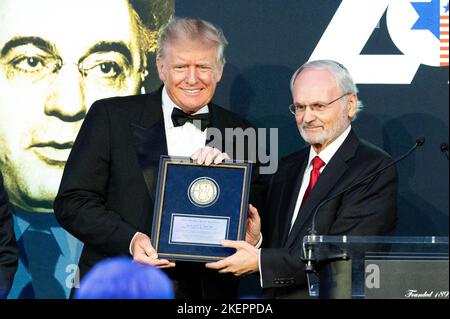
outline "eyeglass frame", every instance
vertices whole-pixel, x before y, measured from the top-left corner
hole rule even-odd
[[[348,95],[356,94],[351,92],[348,92],[344,94],[328,103],[323,104],[319,103],[315,103],[311,105],[301,105],[304,106],[304,109],[298,111],[302,113],[305,112],[307,107],[309,106],[310,110],[315,112],[317,111],[322,112],[320,111],[325,111],[330,105]],[[288,106],[289,110],[293,115],[297,115],[298,106],[292,103]],[[318,108],[323,108],[321,109],[316,109]]]

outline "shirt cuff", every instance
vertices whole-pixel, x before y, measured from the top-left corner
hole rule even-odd
[[[263,279],[262,275],[261,258],[261,248],[259,248],[258,263],[259,272],[260,278],[260,285],[262,289],[263,287]]]
[[[141,233],[140,232],[136,232],[133,237],[130,243],[129,248],[129,252],[132,257],[133,255],[132,250],[132,246],[137,235]]]
[[[263,239],[262,233],[260,231],[260,238],[258,242],[258,243],[254,246],[258,249],[261,247]]]

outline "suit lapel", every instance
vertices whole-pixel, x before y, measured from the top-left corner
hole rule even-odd
[[[133,120],[130,126],[134,140],[134,144],[141,169],[151,198],[153,202],[156,189],[156,184],[158,176],[158,171],[160,156],[168,154],[165,130],[162,108],[161,95],[162,87],[158,90],[148,95],[148,98],[142,106],[142,110],[139,116]]]
[[[321,202],[333,194],[329,195],[335,188],[336,184],[346,172],[348,168],[347,161],[354,156],[359,143],[359,141],[355,133],[351,129],[349,135],[327,165],[320,176],[314,188],[310,194],[307,201],[300,210],[296,220],[288,237],[286,242],[285,247],[289,247],[297,237],[310,223],[316,208]]]
[[[290,174],[286,178],[287,182],[285,195],[289,195],[289,205],[287,210],[287,214],[280,214],[280,225],[284,225],[280,245],[286,242],[289,233],[291,222],[294,212],[303,177],[304,172],[306,168],[308,157],[308,152],[309,148],[307,148],[304,153],[299,156],[298,165],[286,171]]]
[[[209,111],[211,119],[211,126],[218,129],[222,132],[224,133],[225,132],[225,128],[226,126],[224,122],[224,117],[220,115],[222,111],[221,108],[216,105],[210,102],[209,107]]]
[[[225,140],[225,130],[227,126],[224,120],[224,118],[221,114],[222,110],[216,105],[210,102],[209,107],[209,111],[211,119],[211,127],[207,128],[207,136],[206,145],[220,149],[223,153],[226,149]],[[219,130],[221,134],[220,137],[215,135],[215,130]],[[232,125],[228,127],[233,127]]]

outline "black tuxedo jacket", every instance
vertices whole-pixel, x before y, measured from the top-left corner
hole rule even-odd
[[[310,227],[315,208],[324,200],[333,196],[359,180],[392,161],[386,153],[375,146],[358,138],[352,129],[349,135],[324,169],[307,200],[302,206],[291,231],[289,229],[309,154],[309,147],[282,159],[277,172],[270,182],[263,222],[264,247],[261,251],[261,270],[265,298],[295,298],[307,296],[306,277],[301,259],[302,241]],[[394,165],[375,177],[325,204],[320,210],[316,218],[317,233],[323,235],[382,235],[391,233],[395,228],[397,217],[397,173]]]
[[[89,111],[83,123],[66,164],[59,191],[54,203],[55,214],[58,221],[64,228],[84,243],[79,265],[81,278],[94,265],[104,258],[120,255],[129,255],[129,246],[132,238],[137,231],[151,235],[158,169],[160,156],[168,153],[165,133],[160,90],[149,94],[105,99],[95,102]],[[225,128],[247,128],[251,124],[232,113],[210,102],[211,125],[224,133]],[[196,267],[188,263],[184,268],[182,262],[177,262],[175,269],[167,271],[173,278],[196,277],[192,272],[182,270]],[[203,273],[207,269],[202,265],[195,265],[201,267]]]
[[[16,241],[13,228],[13,220],[7,194],[3,184],[3,178],[0,172],[0,299],[5,297],[11,287],[14,276],[17,269],[18,262]]]

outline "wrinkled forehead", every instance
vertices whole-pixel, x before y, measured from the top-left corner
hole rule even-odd
[[[305,69],[298,75],[294,83],[293,89],[294,88],[293,92],[294,98],[304,100],[318,101],[322,99],[326,100],[328,96],[332,96],[339,93],[339,89],[337,85],[336,79],[332,73],[325,69]]]
[[[39,37],[53,44],[61,54],[80,55],[99,41],[116,42],[120,41],[126,43],[130,48],[137,47],[136,27],[129,8],[128,1],[123,0],[34,0],[0,0],[0,51],[11,38],[24,36],[33,37]]]
[[[203,40],[202,39],[176,38],[177,39],[170,40],[165,43],[164,50],[163,58],[170,59],[174,64],[176,61],[180,62],[184,60],[191,60],[193,59],[200,63],[210,63],[215,65],[218,67],[224,67],[219,63],[218,56],[218,49],[216,44],[212,42]]]

